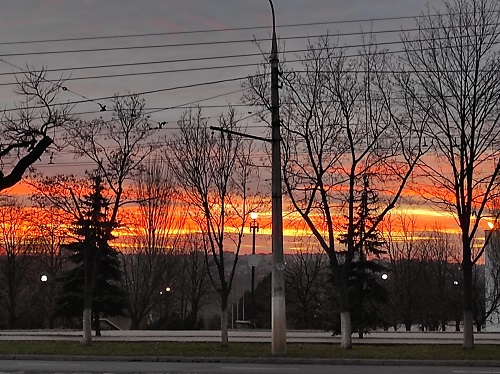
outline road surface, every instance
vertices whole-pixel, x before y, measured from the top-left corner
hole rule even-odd
[[[201,374],[293,374],[297,373],[318,374],[412,374],[422,373],[429,374],[500,374],[500,368],[484,367],[458,367],[436,366],[420,366],[416,367],[406,366],[386,366],[376,365],[372,366],[360,365],[338,365],[340,366],[305,364],[260,364],[238,363],[213,363],[165,362],[139,362],[117,361],[49,361],[25,360],[0,360],[0,373],[87,373],[107,373],[112,374],[127,373]]]

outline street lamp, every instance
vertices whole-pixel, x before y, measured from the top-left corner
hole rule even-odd
[[[381,276],[382,280],[387,280],[388,278],[388,274],[387,273],[383,273]]]
[[[252,220],[250,223],[250,228],[252,232],[252,254],[251,277],[251,321],[253,324],[255,316],[255,299],[254,292],[255,272],[255,268],[254,264],[253,257],[255,257],[255,251],[256,233],[259,229],[259,225],[257,221],[258,215],[256,212],[251,212],[250,216]]]

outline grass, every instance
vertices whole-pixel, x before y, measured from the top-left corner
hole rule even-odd
[[[242,357],[246,358],[267,357],[272,357],[270,344],[258,343],[230,343],[228,348],[216,343],[191,343],[155,342],[93,342],[92,346],[86,347],[75,341],[0,341],[0,355],[72,355],[83,356],[87,355],[104,356],[142,356],[209,357]],[[500,347],[493,345],[478,345],[472,350],[465,350],[459,345],[355,345],[352,350],[343,350],[338,345],[326,344],[296,344],[288,343],[287,348],[288,352],[287,357],[298,358],[349,359],[402,359],[425,360],[500,360]]]

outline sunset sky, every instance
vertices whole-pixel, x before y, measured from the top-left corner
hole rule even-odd
[[[111,0],[98,1],[42,0],[3,0],[0,18],[1,47],[0,76],[0,104],[8,109],[14,107],[14,74],[29,65],[37,68],[44,66],[55,71],[50,74],[50,78],[68,77],[67,89],[60,97],[61,101],[77,102],[73,111],[83,118],[110,117],[110,112],[99,112],[101,105],[112,106],[109,97],[116,93],[141,93],[153,121],[166,122],[164,133],[176,128],[176,122],[187,106],[203,105],[205,115],[213,116],[221,112],[228,103],[238,104],[242,94],[241,83],[249,75],[255,73],[257,64],[263,60],[259,47],[251,40],[268,38],[270,34],[271,14],[268,1],[222,0],[198,1],[190,0],[153,1]],[[341,45],[358,45],[362,43],[360,32],[375,31],[378,42],[387,48],[396,50],[401,48],[399,32],[414,27],[414,19],[425,7],[424,2],[408,0],[353,0],[349,1],[313,0],[274,0],[278,34],[287,52],[280,57],[292,61],[307,46],[307,36],[314,40],[327,33],[339,35]],[[54,155],[53,161],[56,165],[48,166],[48,157],[37,166],[42,169],[67,167],[73,170],[74,162],[64,155]],[[248,123],[254,133],[262,134],[266,129],[249,118]],[[262,40],[260,44],[266,56],[270,48],[269,40]],[[246,115],[255,109],[247,107],[238,107],[239,112]],[[433,0],[430,5],[441,5],[441,1]],[[353,47],[354,54],[360,47]]]
[[[16,100],[13,94],[15,78],[13,74],[28,66],[36,68],[44,66],[53,71],[48,76],[55,79],[62,75],[69,78],[60,98],[61,102],[75,102],[74,113],[85,119],[100,117],[107,119],[111,117],[110,111],[100,113],[101,106],[112,107],[110,97],[116,93],[140,93],[146,101],[147,110],[153,122],[166,122],[162,134],[174,131],[181,112],[194,105],[201,105],[206,116],[214,116],[222,111],[228,103],[239,104],[242,83],[247,76],[256,72],[256,66],[263,58],[258,46],[252,40],[267,39],[270,31],[271,15],[268,1],[226,0],[153,0],[138,1],[134,0],[4,0],[0,17],[1,52],[0,69],[0,101],[3,108],[12,109]],[[399,32],[415,27],[414,17],[424,10],[426,2],[410,0],[274,0],[279,37],[285,44],[286,51],[302,51],[305,47],[309,36],[312,40],[327,33],[338,34],[342,44],[353,46],[361,44],[360,31],[375,31],[377,40],[387,48],[397,50],[401,48]],[[35,165],[38,171],[48,174],[59,172],[83,172],[88,165],[64,151],[53,155],[47,154]],[[455,227],[452,216],[425,206],[412,211],[423,227],[429,227],[437,223],[447,228]],[[263,136],[266,131],[265,125],[254,122],[249,113],[255,112],[253,107],[237,106],[238,111],[248,117],[249,132]],[[286,60],[294,61],[301,52],[285,52]],[[270,46],[268,39],[259,42],[267,57]],[[442,1],[434,0],[427,2],[431,7],[442,7]],[[27,193],[23,185],[16,187],[11,193]],[[261,238],[269,234],[269,230],[263,230]],[[354,52],[360,47],[352,47]]]

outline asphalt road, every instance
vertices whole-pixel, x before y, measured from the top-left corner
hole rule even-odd
[[[412,374],[420,373],[431,374],[500,374],[500,368],[476,367],[421,366],[416,367],[406,366],[386,366],[376,365],[372,366],[362,365],[340,365],[278,364],[221,363],[158,362],[99,361],[48,361],[26,360],[0,360],[0,373],[97,373],[148,373],[183,374],[251,374],[259,373],[264,374],[293,374],[297,373],[318,374]]]

